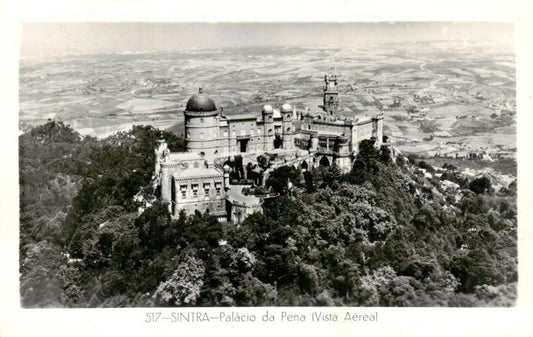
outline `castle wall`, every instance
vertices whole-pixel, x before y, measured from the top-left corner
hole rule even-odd
[[[246,152],[257,152],[263,150],[263,143],[264,131],[262,125],[258,124],[256,118],[252,115],[250,119],[244,120],[239,120],[235,121],[231,120],[228,121],[228,126],[232,142],[230,141],[233,147],[232,152],[241,152],[240,146],[240,142],[244,141],[246,144]]]
[[[374,126],[372,120],[370,120],[367,122],[362,124],[358,124],[357,127],[357,140],[356,138],[357,143],[364,139],[369,139],[373,136],[374,132]]]
[[[184,210],[186,214],[193,214],[197,211],[202,213],[209,212],[209,214],[221,217],[226,216],[225,201],[225,192],[223,186],[223,177],[222,174],[218,176],[204,177],[184,177],[176,176],[173,178],[174,188],[174,210],[172,214],[174,218],[179,217],[179,213]]]

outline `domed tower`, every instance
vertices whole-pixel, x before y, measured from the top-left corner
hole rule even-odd
[[[217,154],[219,122],[217,109],[213,100],[209,98],[200,86],[198,94],[194,94],[187,102],[184,113],[185,119],[185,138],[187,151],[197,153],[203,156],[206,155],[211,156]]]
[[[281,106],[280,112],[282,117],[282,140],[284,149],[293,149],[293,134],[294,130],[293,129],[292,120],[293,110],[291,104],[286,103]]]
[[[263,130],[263,151],[271,151],[274,147],[274,133],[273,112],[273,108],[269,105],[265,105],[262,110],[263,124],[264,129]]]

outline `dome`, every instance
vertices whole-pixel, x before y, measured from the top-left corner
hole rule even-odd
[[[264,105],[262,111],[265,113],[272,113],[273,111],[273,109],[271,105]]]
[[[204,112],[217,111],[216,106],[213,100],[209,98],[207,94],[203,93],[202,89],[200,86],[198,94],[195,94],[188,99],[186,106],[186,111],[193,112]]]
[[[286,103],[281,106],[281,112],[292,112],[292,106],[290,104]]]

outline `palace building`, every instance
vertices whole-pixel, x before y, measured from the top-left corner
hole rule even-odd
[[[251,163],[256,165],[258,156],[265,154],[274,159],[273,166],[262,174],[266,177],[272,169],[284,165],[293,165],[303,170],[314,167],[335,165],[343,172],[350,171],[361,140],[374,138],[376,146],[381,146],[383,139],[383,113],[370,117],[345,117],[338,113],[339,100],[336,76],[325,76],[324,82],[322,110],[317,112],[299,111],[286,102],[278,109],[266,104],[260,112],[245,114],[226,114],[217,108],[215,102],[201,89],[188,100],[184,111],[186,152],[180,153],[173,153],[169,151],[164,140],[160,140],[159,144],[155,151],[156,155],[154,186],[160,188],[162,201],[167,202],[172,216],[177,217],[182,210],[187,214],[194,214],[195,211],[208,212],[223,221],[228,219],[238,223],[252,212],[261,211],[261,199],[242,195],[242,186],[230,185],[230,167],[226,164],[237,156],[241,156],[244,164]]]

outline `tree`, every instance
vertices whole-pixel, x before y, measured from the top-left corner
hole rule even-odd
[[[282,166],[277,168],[271,172],[269,177],[266,182],[266,187],[271,187],[273,191],[281,195],[287,194],[289,190],[289,181],[294,184],[298,184],[300,179],[300,172],[292,166]]]
[[[375,140],[371,139],[362,140],[359,145],[359,151],[353,165],[352,169],[350,173],[346,175],[345,179],[351,183],[356,184],[361,184],[371,179],[372,175],[376,174],[379,170],[377,163],[380,159],[380,151],[375,148]]]
[[[304,173],[304,177],[306,189],[307,194],[308,193],[312,193],[316,191],[315,183],[313,174],[309,171],[305,171]]]
[[[484,177],[477,178],[472,181],[469,185],[469,189],[476,193],[477,194],[483,194],[488,192],[491,191],[492,187],[491,182],[487,177],[483,176]]]
[[[380,160],[385,164],[389,164],[391,161],[391,151],[388,145],[382,145],[380,148]]]
[[[163,305],[177,306],[184,305],[195,305],[200,296],[200,291],[203,285],[203,279],[205,271],[202,261],[192,256],[189,255],[184,258],[183,262],[179,264],[177,269],[172,275],[170,279],[160,284],[153,296],[156,301]]]

